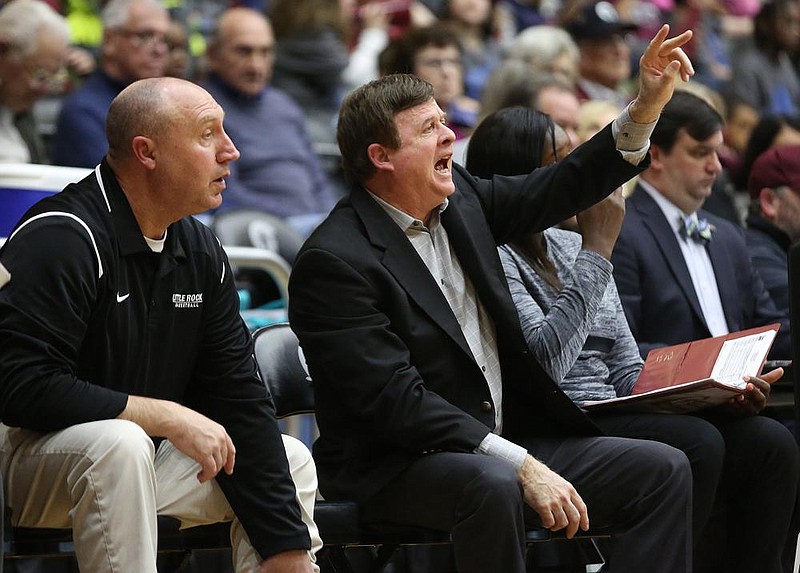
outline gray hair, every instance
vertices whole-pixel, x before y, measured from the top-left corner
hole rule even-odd
[[[485,84],[481,97],[480,120],[501,109],[515,106],[536,107],[539,94],[546,88],[555,87],[563,91],[573,91],[573,85],[561,75],[542,71],[532,71],[529,65],[519,60],[510,59],[505,61],[494,69]]]
[[[561,28],[547,25],[531,26],[522,30],[510,44],[507,51],[507,58],[523,61],[535,69],[551,71],[552,62],[565,53],[577,64],[579,56],[579,48],[568,32]]]
[[[0,12],[0,39],[10,47],[18,51],[19,55],[26,57],[36,52],[38,45],[38,38],[43,31],[63,38],[65,43],[69,43],[69,30],[65,19],[47,4],[39,0],[11,0]]]
[[[163,4],[160,0],[110,0],[105,6],[101,13],[101,18],[104,30],[110,30],[123,28],[128,24],[129,12],[132,5],[139,4],[157,6],[162,9],[166,10]]]

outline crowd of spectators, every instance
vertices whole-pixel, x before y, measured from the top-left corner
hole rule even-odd
[[[64,15],[72,42],[52,69],[61,81],[39,82],[42,93],[26,97],[26,112],[3,103],[16,117],[6,120],[2,139],[16,141],[15,152],[2,160],[93,167],[103,155],[102,121],[110,98],[132,80],[170,74],[203,84],[209,77],[209,47],[224,11],[239,6],[265,14],[275,40],[267,78],[272,92],[285,94],[296,108],[306,126],[297,142],[316,154],[312,171],[323,168],[326,181],[321,185],[341,195],[341,177],[335,139],[336,116],[343,97],[354,88],[385,73],[415,72],[434,85],[437,97],[459,139],[467,139],[478,120],[504,106],[517,103],[549,74],[563,76],[564,86],[582,102],[607,100],[622,108],[629,102],[644,41],[661,22],[669,22],[675,31],[692,28],[696,36],[687,51],[698,70],[693,82],[713,90],[727,123],[722,159],[727,175],[720,178],[721,208],[716,196],[707,205],[713,210],[744,224],[749,203],[744,155],[749,135],[759,120],[778,116],[791,123],[796,113],[800,87],[797,70],[800,45],[800,18],[796,3],[791,0],[690,3],[667,0],[636,0],[628,2],[560,0],[532,3],[509,0],[346,0],[182,0],[165,3],[159,22],[123,18],[130,4],[134,13],[153,3],[134,1],[40,0]],[[326,211],[332,204],[323,202],[308,211],[301,181],[296,206],[283,204],[283,190],[261,201],[238,200],[235,189],[228,193],[231,207],[253,207],[275,215]],[[568,121],[554,115],[554,120],[574,134],[573,111]],[[265,132],[258,144],[284,139]],[[20,155],[22,138],[29,149]],[[571,93],[559,98],[573,101]],[[456,158],[463,157],[463,144]]]

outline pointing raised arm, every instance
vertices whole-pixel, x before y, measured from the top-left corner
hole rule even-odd
[[[684,82],[695,73],[690,60],[682,48],[692,37],[692,32],[688,30],[672,38],[667,38],[670,28],[665,23],[650,42],[640,60],[639,93],[629,108],[630,118],[639,123],[649,123],[658,119],[661,111],[672,96],[676,79],[679,75]]]

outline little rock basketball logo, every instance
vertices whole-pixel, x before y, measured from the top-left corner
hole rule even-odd
[[[175,308],[199,308],[203,301],[203,293],[186,294],[174,293],[172,296],[172,300]]]

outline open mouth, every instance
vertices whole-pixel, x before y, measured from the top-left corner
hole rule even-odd
[[[450,174],[450,160],[451,156],[448,156],[437,161],[434,167],[436,172],[440,174]]]

